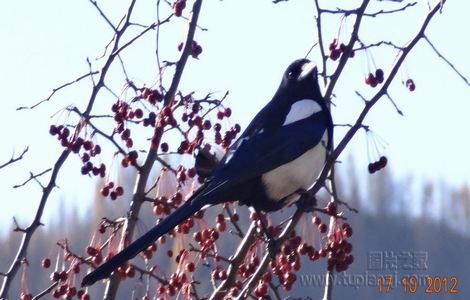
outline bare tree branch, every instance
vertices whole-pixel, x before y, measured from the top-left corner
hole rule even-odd
[[[29,149],[29,147],[26,147],[21,154],[17,157],[15,158],[13,155],[12,157],[9,161],[1,165],[0,164],[0,169],[1,169],[22,159],[23,159],[23,157]]]

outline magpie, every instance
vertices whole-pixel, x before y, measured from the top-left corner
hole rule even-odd
[[[272,99],[255,117],[238,139],[228,150],[214,169],[208,175],[204,184],[183,204],[149,231],[83,278],[82,286],[88,286],[107,277],[116,269],[145,249],[157,239],[204,207],[215,205],[220,203],[238,201],[257,210],[267,212],[278,210],[297,201],[305,190],[312,186],[321,171],[332,148],[333,123],[330,112],[321,94],[317,79],[317,67],[307,59],[299,59],[290,64],[282,78],[281,84]]]

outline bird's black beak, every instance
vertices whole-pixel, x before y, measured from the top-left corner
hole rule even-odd
[[[308,63],[303,64],[301,68],[301,72],[299,76],[298,75],[298,80],[301,81],[307,78],[312,78],[312,77],[316,79],[317,75],[317,71],[316,64],[312,62],[308,62]]]

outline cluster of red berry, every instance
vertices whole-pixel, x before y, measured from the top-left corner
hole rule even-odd
[[[332,42],[329,45],[329,57],[334,61],[336,61],[346,49],[346,45],[343,43],[342,43],[338,45],[338,39],[336,38],[334,38]],[[349,57],[353,58],[355,54],[353,49],[352,48],[349,54]]]
[[[384,81],[384,71],[380,68],[375,71],[375,75],[371,73],[368,74],[365,79],[365,83],[368,85],[369,85],[374,88],[376,86]]]
[[[121,280],[127,278],[133,278],[135,275],[135,266],[129,263],[117,268],[116,272],[120,278]]]
[[[153,203],[153,211],[156,216],[164,215],[168,215],[170,214],[172,209],[179,206],[182,202],[183,198],[182,194],[180,192],[176,192],[176,193],[172,195],[173,196],[169,198],[165,196],[161,196],[155,199]]]
[[[352,234],[352,229],[349,224],[344,223],[340,226],[336,226],[334,234],[329,237],[330,241],[326,247],[325,251],[329,252],[329,257],[327,263],[327,269],[330,271],[336,270],[338,272],[342,272],[347,270],[350,264],[354,261],[354,257],[350,254],[352,251],[352,246],[347,240]]]
[[[213,249],[215,241],[219,239],[219,233],[213,228],[207,228],[200,231],[197,231],[193,233],[193,239],[201,246],[200,257],[204,259],[207,253],[210,249]]]
[[[188,276],[183,272],[176,272],[171,274],[167,285],[160,285],[157,289],[157,294],[162,296],[156,299],[168,299],[165,297],[172,297],[179,293],[183,295],[188,295],[189,297],[190,291],[190,280],[188,280]]]
[[[312,220],[313,225],[317,226],[319,232],[322,233],[326,233],[328,228],[328,226],[324,223],[322,223],[320,218],[318,216],[314,216]]]
[[[293,231],[290,236],[290,237],[282,246],[279,253],[276,256],[275,260],[271,261],[270,266],[273,272],[273,274],[277,276],[280,283],[285,291],[291,290],[293,284],[297,279],[295,272],[299,271],[301,267],[301,263],[300,260],[301,256],[307,256],[312,259],[316,252],[313,246],[309,245],[307,242],[303,242],[303,239]],[[268,280],[271,276],[266,275]]]
[[[199,45],[194,39],[191,43],[190,54],[193,58],[197,59],[200,54],[201,54],[203,50],[201,45]],[[177,47],[179,52],[180,51],[183,49],[184,44],[185,43],[181,42],[180,42]]]
[[[405,83],[406,88],[410,91],[414,91],[416,87],[414,81],[411,79],[407,79]]]
[[[124,190],[122,186],[117,186],[115,187],[115,185],[113,181],[109,181],[111,182],[106,183],[104,187],[102,188],[101,188],[100,192],[103,197],[107,197],[109,196],[111,200],[116,200],[116,199],[124,194]],[[114,190],[111,189],[113,189],[114,187]]]
[[[55,298],[63,297],[65,299],[71,299],[76,296],[78,299],[85,300],[89,300],[89,295],[86,291],[82,289],[78,290],[75,286],[71,286],[70,283],[69,272],[77,275],[80,271],[80,263],[75,263],[69,271],[64,271],[66,270],[60,272],[56,271],[52,272],[50,277],[51,281],[59,283],[57,288],[52,292],[52,296]],[[44,259],[43,261],[43,267],[44,265]]]
[[[56,271],[52,272],[50,276],[50,280],[57,284],[57,288],[52,292],[52,296],[55,298],[71,299],[76,296],[78,299],[85,300],[89,300],[89,295],[84,289],[77,290],[77,287],[71,286],[71,282],[74,282],[73,275],[80,273],[80,262],[74,262],[68,270]],[[48,269],[51,265],[51,261],[49,257],[47,257],[41,260],[41,265],[44,269]],[[74,259],[73,255],[66,255],[65,260],[69,260]],[[27,294],[24,299],[22,296],[21,299],[25,300],[30,299]]]
[[[81,156],[81,158],[83,165],[81,168],[81,173],[84,175],[91,173],[95,176],[105,177],[106,167],[102,162],[99,166],[95,166],[89,159],[101,153],[101,147],[98,145],[94,145],[91,140],[85,140],[80,137],[70,136],[70,130],[66,127],[62,125],[57,126],[52,124],[49,129],[49,133],[54,136],[57,135],[60,141],[62,146],[73,152],[78,154],[83,147],[84,151]]]
[[[235,125],[230,128],[230,129],[226,131],[223,137],[222,136],[220,132],[220,126],[214,126],[215,136],[215,143],[221,145],[225,150],[229,148],[232,142],[240,132],[241,128],[239,124],[235,124]],[[218,123],[214,125],[220,125]]]
[[[386,157],[385,156],[381,156],[379,160],[371,163],[369,163],[368,168],[369,173],[372,174],[386,167],[388,161]]]
[[[130,129],[125,127],[125,121],[135,119],[133,118],[140,119],[143,117],[143,111],[139,108],[132,110],[127,102],[119,100],[112,105],[111,109],[114,114],[114,119],[117,124],[115,129],[116,133],[120,134],[121,138],[126,144],[127,147],[130,148],[133,146],[133,141],[131,137],[131,133]]]
[[[176,17],[180,17],[182,14],[182,12],[186,6],[186,0],[177,0],[172,3],[173,13]]]
[[[86,247],[86,253],[90,256],[92,257],[91,262],[95,267],[102,263],[103,259],[102,252],[100,248],[96,247],[94,247],[90,245]],[[109,258],[111,255],[112,254],[109,254]]]
[[[147,88],[143,88],[141,96],[144,99],[148,100],[152,105],[156,105],[157,102],[161,102],[164,98],[163,94],[158,91],[159,90],[154,90]]]

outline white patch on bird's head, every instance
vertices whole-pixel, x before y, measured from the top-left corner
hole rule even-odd
[[[316,113],[320,112],[322,109],[320,105],[315,101],[311,99],[303,99],[293,103],[288,114],[287,115],[285,120],[283,126],[296,122],[309,117]]]
[[[301,66],[301,72],[298,77],[299,82],[300,81],[304,79],[305,77],[310,75],[316,67],[316,64],[312,62],[307,62]]]

